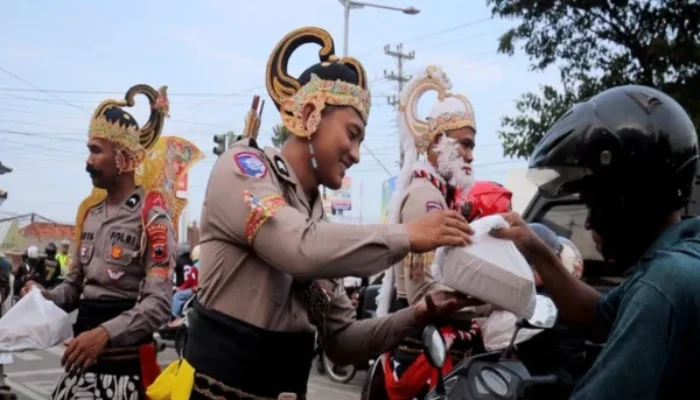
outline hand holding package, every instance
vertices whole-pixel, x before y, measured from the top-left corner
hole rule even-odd
[[[0,320],[0,352],[13,352],[45,349],[55,346],[72,337],[72,327],[69,315],[53,303],[42,296],[41,290],[35,287],[9,310]]]
[[[474,230],[473,245],[440,249],[443,254],[436,256],[436,263],[434,267],[438,269],[436,275],[441,283],[457,291],[471,296],[525,318],[531,318],[534,312],[536,291],[534,283],[534,277],[531,267],[512,241],[495,238],[488,233],[492,230],[508,227],[507,223],[499,214],[478,219],[470,224]]]

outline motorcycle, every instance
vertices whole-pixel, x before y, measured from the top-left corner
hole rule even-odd
[[[315,352],[316,358],[315,363],[318,373],[327,375],[332,382],[344,384],[350,382],[359,370],[367,370],[373,366],[373,360],[354,365],[340,366],[334,364],[321,349],[317,340]],[[366,294],[372,289],[375,297],[378,287],[368,286],[362,286],[358,288],[350,287],[346,288],[346,292],[351,299],[354,295],[357,300],[357,320],[375,317],[374,307],[374,298],[368,299]]]
[[[456,366],[444,378],[440,372],[447,356],[445,341],[435,326],[431,325],[425,328],[422,336],[424,349],[428,361],[438,372],[438,380],[434,388],[426,395],[425,400],[491,400],[552,399],[568,398],[577,381],[559,367],[551,367],[547,369],[529,367],[528,362],[521,357],[516,342],[521,329],[535,329],[543,331],[554,329],[558,312],[553,302],[547,297],[538,295],[538,306],[533,317],[529,319],[521,319],[517,321],[509,344],[506,349],[484,353],[466,359]],[[602,345],[590,344],[588,349],[594,353],[593,361]]]

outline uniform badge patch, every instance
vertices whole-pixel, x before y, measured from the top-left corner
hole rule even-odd
[[[248,191],[244,191],[244,198],[245,204],[249,206],[251,210],[247,219],[245,229],[245,235],[249,243],[252,243],[258,231],[267,220],[275,214],[278,209],[286,205],[287,203],[284,197],[280,195],[271,195],[260,198],[258,198]]]
[[[80,250],[80,255],[81,257],[85,257],[87,255],[87,251],[88,251],[87,247],[83,246],[82,246]]]
[[[235,154],[234,156],[234,160],[239,169],[246,175],[257,178],[261,178],[265,177],[267,170],[265,163],[259,155],[252,152],[243,151]]]
[[[117,280],[121,278],[125,273],[122,271],[115,271],[108,267],[107,269],[106,267],[106,271],[110,279],[115,280]]]
[[[140,201],[140,197],[138,194],[134,194],[128,198],[125,204],[126,204],[126,206],[130,208],[134,208],[139,202]]]
[[[285,163],[280,156],[276,155],[274,157],[275,164],[280,174],[284,175],[288,177],[289,177],[289,173],[287,169],[287,167]]]
[[[168,228],[162,224],[153,224],[147,227],[147,235],[150,247],[152,260],[156,263],[163,263],[168,260],[169,256],[167,242]]]
[[[123,249],[118,246],[114,245],[113,245],[111,249],[111,250],[110,254],[113,259],[120,259],[123,253]]]
[[[428,201],[426,204],[426,211],[428,212],[436,210],[441,210],[443,209],[442,205],[438,202],[434,201]]]

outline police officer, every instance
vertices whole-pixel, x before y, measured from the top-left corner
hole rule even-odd
[[[125,101],[106,100],[99,105],[91,119],[87,144],[89,151],[86,168],[96,189],[80,206],[76,223],[77,234],[71,270],[63,283],[50,290],[44,290],[44,296],[67,311],[78,310],[77,321],[74,326],[74,338],[67,341],[62,363],[67,372],[60,379],[52,395],[53,399],[98,398],[125,399],[144,398],[144,388],[159,372],[152,343],[154,331],[168,321],[172,291],[169,275],[174,263],[175,236],[167,209],[168,200],[158,191],[136,185],[135,172],[159,137],[167,110],[167,103],[162,97],[164,90],[159,92],[146,85],[137,85],[128,90]],[[135,94],[144,94],[150,101],[152,110],[147,124],[140,128],[133,116],[121,107],[134,105]],[[141,176],[141,181],[149,182],[148,176]]]
[[[70,240],[61,240],[61,246],[59,254],[56,255],[56,259],[57,259],[60,265],[61,271],[61,277],[64,278],[68,272],[68,268],[70,264],[70,257],[69,253],[70,247]]]
[[[514,214],[506,215],[513,227],[500,231],[497,236],[514,240],[535,268],[566,322],[587,328],[608,341],[592,368],[577,387],[571,399],[664,399],[681,398],[697,389],[697,373],[700,369],[700,221],[697,217],[682,219],[680,211],[690,200],[698,164],[698,141],[696,131],[689,116],[675,100],[658,90],[641,86],[623,86],[609,89],[570,109],[549,131],[535,148],[530,164],[530,177],[546,196],[579,194],[588,208],[587,224],[602,255],[622,268],[631,268],[631,274],[620,286],[603,296],[570,273],[555,254]]]
[[[52,288],[61,282],[61,275],[60,264],[56,258],[57,252],[57,246],[53,242],[49,242],[45,247],[44,252],[45,255],[42,259],[43,267],[45,275],[43,284],[45,288]]]
[[[370,103],[365,71],[357,59],[336,57],[331,36],[321,28],[303,28],[290,33],[276,46],[266,67],[268,92],[280,111],[284,125],[292,134],[281,151],[258,148],[253,136],[238,142],[218,159],[211,173],[201,218],[201,252],[199,289],[190,318],[189,336],[183,356],[195,370],[192,398],[276,398],[283,392],[305,399],[308,376],[314,354],[314,331],[318,332],[324,351],[337,364],[351,364],[377,355],[394,344],[410,331],[427,323],[432,318],[465,306],[466,298],[441,291],[427,301],[385,318],[356,321],[355,311],[340,282],[332,279],[348,276],[368,276],[383,270],[412,251],[425,252],[445,244],[462,245],[469,242],[470,227],[457,212],[440,211],[406,225],[364,225],[332,224],[325,218],[318,187],[339,188],[347,169],[359,161],[359,148],[364,138]],[[310,67],[297,79],[287,75],[286,67],[292,52],[304,43],[321,44],[321,62]]]

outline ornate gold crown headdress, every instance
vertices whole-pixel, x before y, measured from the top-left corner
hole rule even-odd
[[[401,132],[405,135],[410,133],[418,154],[425,154],[433,141],[436,135],[445,131],[468,127],[476,130],[474,114],[471,104],[465,96],[452,94],[448,91],[452,88],[452,82],[444,71],[436,65],[427,66],[425,71],[412,79],[402,93],[399,110],[401,126],[408,132]],[[423,94],[430,90],[435,90],[438,94],[438,101],[433,107],[427,120],[422,120],[418,115],[417,111],[418,103]]]
[[[167,96],[167,86],[160,87],[157,91],[150,86],[143,84],[132,86],[127,92],[124,99],[120,100],[109,99],[104,101],[96,108],[91,119],[89,129],[89,138],[96,138],[105,139],[117,144],[130,154],[128,164],[123,166],[123,170],[129,171],[134,169],[142,162],[146,155],[146,151],[156,143],[162,131],[165,117],[169,115],[169,102]],[[136,94],[143,94],[148,98],[151,108],[151,113],[146,124],[139,129],[138,125],[131,115],[122,109],[122,107],[133,107],[135,103],[134,98]],[[106,114],[114,107],[122,111],[118,119],[109,119]]]
[[[280,112],[284,126],[293,134],[302,137],[308,137],[313,133],[303,124],[302,113],[305,104],[312,104],[316,107],[313,114],[308,119],[320,122],[320,114],[327,105],[350,106],[356,109],[366,124],[371,106],[371,100],[365,70],[359,61],[351,57],[338,58],[335,54],[334,43],[329,33],[323,29],[315,27],[306,27],[290,32],[280,41],[273,51],[267,63],[266,76],[267,91]],[[321,46],[319,53],[320,63],[311,66],[297,80],[287,73],[288,62],[293,52],[301,46],[312,42]]]

